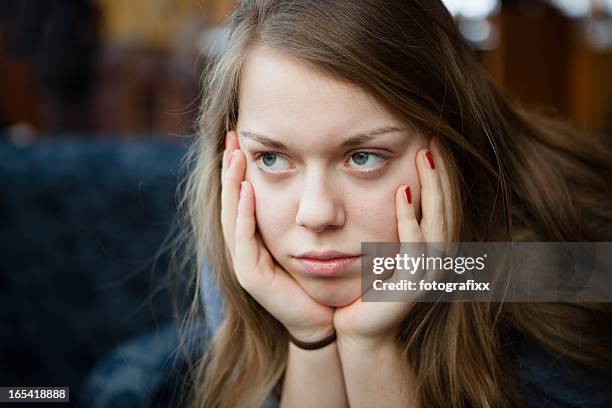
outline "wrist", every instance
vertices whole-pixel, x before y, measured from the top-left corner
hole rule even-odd
[[[391,334],[376,336],[368,336],[349,334],[338,332],[337,335],[338,348],[341,349],[352,350],[362,352],[366,352],[375,351],[383,349],[389,349],[398,347],[395,337]]]
[[[303,350],[316,350],[321,349],[335,342],[336,340],[336,332],[332,328],[332,332],[326,336],[320,339],[313,342],[305,342],[295,338],[289,334],[290,338],[290,341],[294,346]]]
[[[317,342],[328,337],[333,333],[335,333],[334,325],[323,326],[325,327],[307,329],[297,330],[288,330],[289,336],[298,342],[309,343]]]

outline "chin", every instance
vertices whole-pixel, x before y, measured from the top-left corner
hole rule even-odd
[[[329,299],[331,300],[324,299],[319,301],[319,303],[324,304],[324,305],[336,308],[344,307],[349,305],[353,303],[358,297],[351,299],[348,300],[344,299]]]
[[[341,289],[337,290],[327,287],[318,287],[308,291],[310,296],[319,303],[332,307],[343,307],[349,305],[357,300],[361,295],[360,286],[352,290],[346,290],[349,289],[345,287]]]

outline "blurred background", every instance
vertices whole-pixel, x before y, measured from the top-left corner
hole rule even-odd
[[[0,253],[3,259],[0,268],[0,386],[21,385],[70,386],[72,396],[98,391],[97,403],[103,400],[104,372],[121,379],[117,384],[136,393],[140,383],[152,389],[169,379],[158,375],[161,362],[152,358],[176,347],[176,341],[158,334],[173,324],[168,287],[175,286],[188,297],[189,290],[182,281],[168,281],[168,239],[176,228],[176,190],[181,162],[193,131],[200,97],[199,77],[208,60],[222,50],[228,33],[224,22],[236,3],[228,0],[0,0]],[[512,98],[526,106],[565,118],[596,137],[612,139],[612,0],[444,0],[465,38],[470,42],[495,83]],[[129,370],[120,371],[119,364],[129,362]],[[149,395],[150,401],[162,398]]]
[[[173,140],[175,135],[192,131],[199,98],[199,74],[209,55],[221,49],[225,38],[224,19],[234,6],[234,1],[224,0],[27,0],[2,0],[0,11],[0,131],[20,144],[57,134],[76,133],[90,137],[104,135],[134,137],[155,135]],[[523,104],[555,112],[594,132],[610,132],[612,83],[610,79],[612,52],[612,0],[472,0],[446,0],[445,4],[454,15],[464,36],[473,44],[498,85]]]

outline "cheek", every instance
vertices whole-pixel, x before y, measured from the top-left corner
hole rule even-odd
[[[394,196],[394,190],[392,186],[381,186],[381,187],[369,190],[367,194],[367,199],[355,200],[350,213],[353,219],[353,223],[359,225],[359,230],[365,233],[361,241],[383,242],[396,241],[398,236],[397,229],[397,221]]]
[[[354,222],[361,224],[362,230],[367,231],[369,236],[367,240],[386,242],[399,240],[395,196],[397,188],[404,183],[411,187],[411,198],[418,216],[420,205],[420,184],[416,167],[408,160],[403,160],[401,164],[388,173],[384,181],[369,188],[367,192],[361,191],[353,197],[352,213]]]
[[[291,208],[286,204],[288,198],[284,192],[271,188],[269,184],[253,178],[249,181],[252,183],[255,194],[255,216],[258,229],[262,238],[270,250],[274,251],[281,240],[282,242],[283,233],[287,230],[287,226],[294,222],[294,218],[291,214]]]

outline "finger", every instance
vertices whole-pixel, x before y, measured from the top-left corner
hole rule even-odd
[[[451,204],[451,186],[446,164],[441,158],[441,151],[439,137],[433,137],[430,143],[429,147],[432,152],[434,158],[440,158],[435,161],[436,170],[438,171],[442,188],[445,214],[446,234],[446,241],[454,240],[455,233],[453,219],[453,208]]]
[[[419,242],[423,240],[423,237],[417,220],[416,219],[415,209],[412,201],[413,197],[413,192],[409,185],[401,185],[396,191],[396,213],[398,224],[398,230],[400,242]]]
[[[229,133],[229,137],[227,141],[228,145],[228,148],[231,150],[240,148],[237,131],[232,129]]]
[[[234,237],[235,229],[240,187],[240,182],[244,179],[245,167],[246,165],[244,155],[240,149],[235,149],[231,157],[231,162],[228,158],[229,165],[224,176],[224,181],[221,194],[221,221],[223,230],[223,234],[233,258],[234,258],[234,246],[235,248]]]
[[[419,246],[414,244],[422,241],[423,237],[416,216],[414,206],[412,200],[412,191],[408,185],[403,184],[399,186],[396,191],[395,200],[396,213],[398,224],[398,230],[400,242],[398,253],[402,254],[406,253],[410,256],[415,256],[415,248]],[[402,278],[402,274],[395,270],[388,276],[381,277],[388,282],[399,282]]]
[[[239,147],[238,145],[237,138],[235,131],[231,130],[226,133],[225,140],[225,149],[223,154],[222,163],[222,173],[221,177],[222,185],[224,184],[224,180],[227,170],[228,166],[229,158],[233,151]]]
[[[422,149],[417,155],[417,167],[421,184],[421,199],[422,209],[421,230],[427,242],[444,242],[446,235],[444,201],[442,188],[438,170],[435,165],[436,162],[440,163],[442,158],[434,156],[429,149]],[[427,157],[429,152],[431,156]]]
[[[256,224],[254,206],[254,194],[251,184],[245,180],[241,184],[237,215],[235,229],[235,260],[234,262],[238,280],[243,288],[249,290],[255,283],[254,278],[255,270],[258,263],[259,247],[256,237]]]

